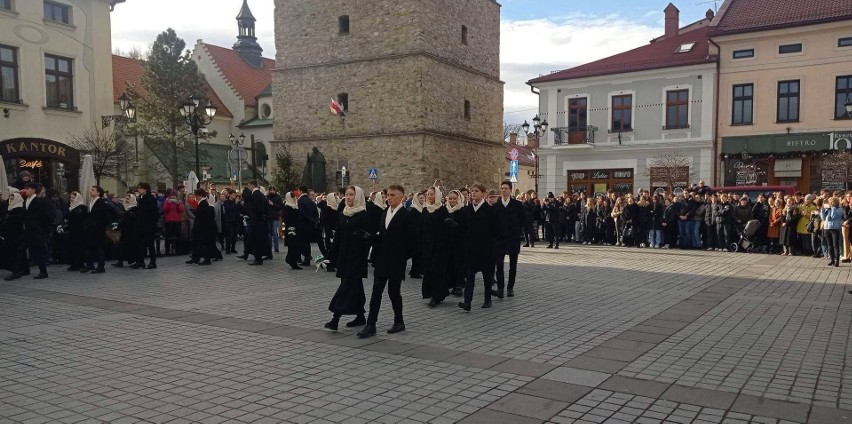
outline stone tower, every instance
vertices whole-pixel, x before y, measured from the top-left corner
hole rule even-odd
[[[332,0],[275,0],[276,70],[273,77],[274,109],[274,134],[277,146],[286,145],[299,165],[315,145],[326,157],[329,189],[337,187],[336,172],[344,165],[350,173],[351,183],[369,189],[368,169],[379,169],[378,185],[403,184],[408,192],[426,188],[439,178],[452,188],[476,182],[495,187],[506,171],[504,146],[502,141],[503,89],[499,69],[500,27],[500,5],[493,0]],[[346,108],[345,118],[332,114],[329,109],[332,98]]]

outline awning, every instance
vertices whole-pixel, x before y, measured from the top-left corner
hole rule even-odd
[[[791,158],[787,159],[776,159],[774,167],[774,177],[783,177],[787,178],[792,177],[801,177],[802,173],[802,158]]]

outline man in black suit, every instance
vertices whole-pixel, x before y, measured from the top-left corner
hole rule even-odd
[[[24,229],[23,238],[24,246],[29,252],[30,259],[38,265],[39,273],[32,278],[37,279],[44,279],[48,277],[47,269],[48,257],[48,240],[50,233],[50,229],[53,218],[51,208],[48,200],[38,195],[39,187],[37,183],[29,182],[24,185],[20,193],[24,199]],[[19,271],[12,275],[12,279],[18,279],[23,274]],[[25,263],[22,267],[29,268]]]
[[[482,273],[484,281],[485,300],[481,308],[488,308],[492,307],[491,296],[491,290],[494,271],[494,255],[497,241],[501,236],[503,230],[493,208],[485,200],[486,190],[483,184],[475,184],[470,189],[471,203],[465,207],[464,212],[467,217],[467,230],[465,236],[465,257],[467,268],[467,276],[464,293],[464,302],[459,302],[458,306],[466,311],[470,311],[473,294],[476,273]]]
[[[106,230],[112,223],[116,215],[115,209],[109,203],[110,201],[103,197],[105,192],[102,187],[94,186],[89,189],[90,198],[89,211],[84,222],[84,243],[86,250],[86,264],[79,272],[104,273],[105,240],[105,234]],[[94,266],[97,261],[97,267]]]
[[[264,257],[269,249],[268,227],[266,223],[267,199],[260,190],[256,180],[252,180],[247,184],[251,194],[245,201],[246,210],[249,218],[249,243],[245,250],[246,258],[250,251],[255,259],[249,265],[262,265]]]
[[[504,289],[505,285],[504,272],[505,257],[509,255],[509,280],[506,294],[510,297],[514,296],[513,290],[516,278],[518,257],[520,252],[521,236],[526,218],[526,212],[522,203],[511,197],[512,191],[512,183],[504,180],[501,184],[501,198],[494,206],[495,211],[500,219],[502,230],[502,238],[498,241],[496,267],[497,290],[492,293],[500,299],[504,298]]]
[[[159,211],[156,198],[151,193],[151,188],[149,184],[145,182],[138,183],[139,198],[137,209],[137,229],[139,232],[141,243],[141,250],[138,256],[138,261],[130,268],[137,269],[141,268],[150,269],[157,269],[156,260],[155,235],[157,228],[157,222],[159,218]],[[147,267],[144,261],[146,254],[150,257]]]
[[[319,213],[316,202],[310,196],[314,194],[305,185],[298,188],[302,194],[301,194],[297,202],[299,213],[299,219],[297,223],[297,233],[303,233],[301,250],[304,261],[301,265],[306,266],[310,266],[312,257],[311,250],[311,242],[318,238],[316,236],[319,226]],[[325,256],[327,252],[322,252]]]
[[[405,194],[404,188],[398,185],[391,185],[387,191],[388,206],[381,215],[378,225],[378,239],[374,240],[373,248],[377,252],[374,258],[375,274],[370,304],[370,308],[366,326],[357,334],[360,339],[376,335],[376,324],[381,302],[382,295],[386,285],[394,313],[394,325],[386,332],[390,334],[405,331],[405,326],[402,314],[401,284],[405,277],[407,261],[410,256],[410,245],[414,235],[413,226],[403,202]]]

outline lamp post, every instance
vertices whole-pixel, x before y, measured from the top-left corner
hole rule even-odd
[[[543,122],[537,114],[533,119],[533,132],[529,133],[530,125],[526,120],[522,126],[522,128],[526,135],[527,141],[530,136],[535,136],[535,144],[533,147],[533,151],[535,164],[534,173],[533,175],[536,195],[538,196],[539,192],[539,180],[541,176],[539,172],[539,158],[538,149],[540,146],[540,137],[545,134],[549,125],[545,119]]]
[[[204,113],[198,113],[198,107],[201,100],[195,96],[190,96],[186,102],[178,107],[179,111],[185,122],[190,127],[195,139],[195,168],[196,176],[200,176],[199,147],[199,133],[200,129],[211,123],[217,112],[217,107],[210,102],[203,109]]]
[[[102,127],[107,128],[110,124],[110,122],[123,123],[136,122],[136,109],[127,93],[123,93],[119,98],[119,104],[122,114],[116,115],[110,115],[102,116]]]
[[[242,146],[245,140],[245,136],[242,132],[239,137],[236,137],[232,134],[229,135],[229,143],[233,146],[232,151],[237,152],[237,165],[238,187],[242,189],[242,153],[244,150]]]

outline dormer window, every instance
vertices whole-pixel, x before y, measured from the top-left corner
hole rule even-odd
[[[682,43],[678,48],[675,53],[684,53],[689,52],[692,50],[696,43],[694,42],[685,42],[687,43]]]

